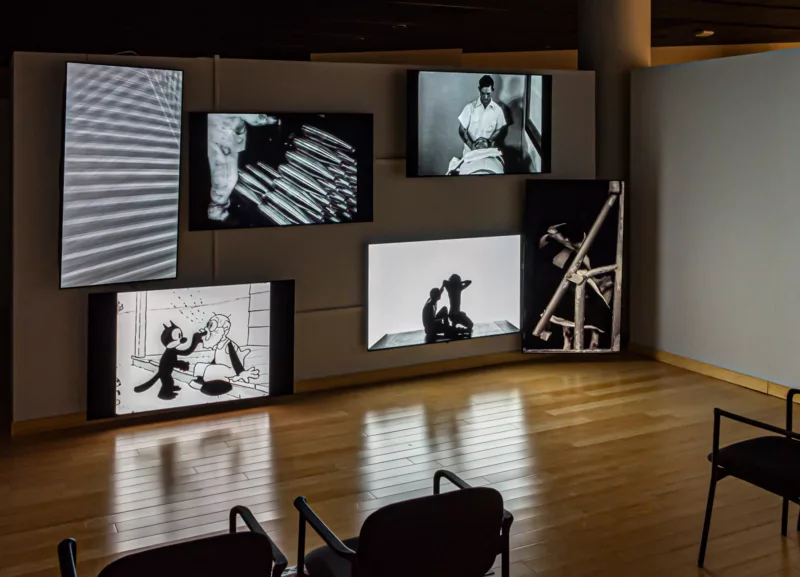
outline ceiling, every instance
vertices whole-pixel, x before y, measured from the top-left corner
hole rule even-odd
[[[14,3],[14,13],[0,19],[0,66],[7,63],[13,50],[89,53],[114,53],[131,50],[141,55],[196,57],[218,54],[223,57],[305,59],[315,52],[460,48],[467,52],[567,49],[576,48],[576,0],[327,0],[249,1],[187,2],[143,0],[125,3],[100,3],[48,2]],[[776,0],[653,0],[653,45],[726,44],[800,41],[800,1]],[[716,31],[714,37],[699,40],[694,34],[703,28]]]

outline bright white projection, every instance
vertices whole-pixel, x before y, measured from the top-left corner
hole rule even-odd
[[[376,350],[518,332],[520,321],[520,235],[370,245],[368,281],[368,349]],[[426,307],[433,307],[437,316],[435,331],[427,330],[423,318]],[[431,289],[442,290],[438,302],[431,302]],[[452,275],[460,276],[460,290],[454,288]]]

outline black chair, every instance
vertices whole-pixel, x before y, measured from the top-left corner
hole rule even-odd
[[[781,534],[786,537],[787,531],[789,502],[800,503],[800,435],[792,431],[792,420],[793,398],[800,390],[790,388],[786,402],[786,428],[783,429],[716,408],[714,414],[713,449],[709,456],[712,466],[711,479],[704,524],[698,560],[698,567],[703,567],[709,532],[716,486],[717,481],[729,476],[737,478],[775,494],[783,498]],[[763,436],[739,442],[723,448],[719,448],[720,426],[722,416],[775,434]],[[800,516],[797,523],[800,532]]]
[[[161,547],[132,554],[114,561],[102,569],[98,577],[175,577],[183,575],[194,577],[264,577],[268,575],[280,577],[287,565],[287,560],[278,547],[274,544],[249,510],[242,506],[236,506],[230,511],[230,533]],[[61,577],[77,577],[76,564],[76,540],[66,539],[58,544],[58,553]],[[237,515],[241,517],[250,531],[241,533],[236,532]]]
[[[297,573],[303,576],[304,566],[311,577],[483,577],[492,567],[498,554],[502,554],[502,577],[509,577],[509,531],[514,517],[503,508],[503,499],[498,491],[488,488],[473,488],[453,473],[439,470],[434,476],[434,495],[391,504],[372,513],[364,522],[359,536],[342,541],[330,530],[308,505],[304,497],[295,498],[294,504],[300,513]],[[305,536],[307,522],[326,544],[305,555]],[[444,477],[461,490],[440,494],[440,484]]]

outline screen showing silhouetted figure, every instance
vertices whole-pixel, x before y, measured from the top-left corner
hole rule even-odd
[[[368,348],[372,351],[393,348],[516,333],[520,323],[520,236],[506,236],[369,245],[369,260]]]

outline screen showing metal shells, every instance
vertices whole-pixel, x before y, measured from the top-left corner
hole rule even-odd
[[[217,114],[192,114],[190,127],[191,139],[190,228],[197,230],[367,222],[372,221],[372,173],[373,151],[372,116],[367,114],[221,113]]]

